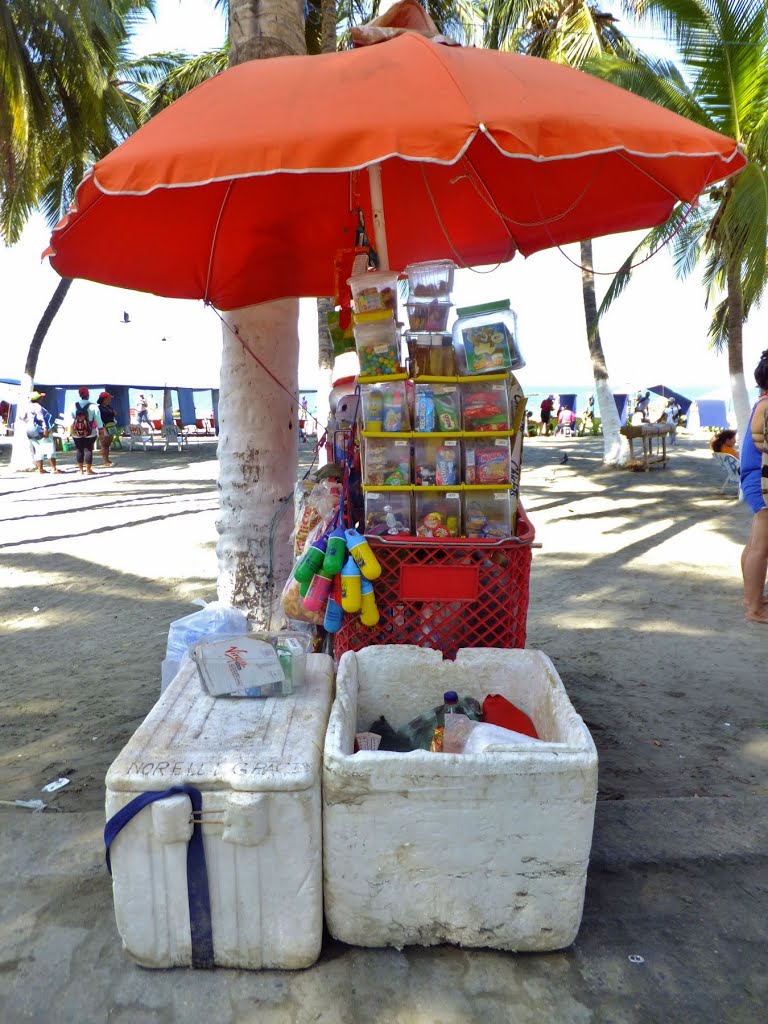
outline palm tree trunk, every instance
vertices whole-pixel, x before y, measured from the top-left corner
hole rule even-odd
[[[288,540],[293,526],[293,495],[298,463],[298,405],[294,398],[298,385],[298,299],[285,299],[224,314],[225,323],[219,401],[219,504],[217,553],[219,566],[218,594],[221,600],[247,611],[256,626],[267,628],[292,567],[292,550]],[[274,377],[267,373],[241,344],[240,338],[256,353]]]
[[[750,414],[750,407],[743,363],[743,297],[739,261],[730,258],[727,269],[727,314],[728,336],[728,362],[731,393],[739,438],[743,439],[746,435]]]
[[[335,0],[321,0],[321,53],[330,53],[336,51],[337,39],[336,29],[337,25],[337,12]]]
[[[604,448],[604,463],[610,465],[625,465],[629,458],[629,447],[627,439],[620,434],[620,422],[610,383],[599,332],[593,268],[592,240],[584,240],[580,244],[582,275],[582,290],[588,343],[602,428]]]
[[[333,298],[320,296],[317,300],[318,354],[317,401],[316,408],[318,440],[322,437],[323,428],[318,424],[326,425],[330,416],[329,395],[332,387],[335,356],[327,318],[328,314],[335,309]],[[321,0],[321,53],[335,53],[337,42],[336,32],[337,14],[335,0]],[[318,463],[323,466],[327,461],[326,448],[322,447],[318,452]]]
[[[72,284],[72,279],[61,278],[38,324],[30,344],[21,381],[20,393],[16,416],[17,427],[14,431],[11,453],[10,468],[15,471],[26,471],[34,469],[31,446],[22,427],[23,418],[30,408],[29,396],[33,387],[41,347],[55,317],[64,301]]]
[[[219,413],[219,514],[217,522],[218,592],[219,598],[247,611],[256,627],[270,626],[273,609],[293,565],[289,537],[293,526],[292,499],[298,464],[298,407],[293,396],[298,394],[298,301],[292,298],[229,312],[224,317]],[[230,66],[256,58],[305,53],[304,6],[297,0],[229,0]],[[274,380],[240,344],[238,335],[273,374]]]
[[[329,298],[317,298],[318,363],[316,415],[319,424],[317,428],[319,440],[330,416],[329,397],[333,382],[335,358],[333,344],[328,326],[327,314],[335,309],[333,300]],[[322,466],[327,461],[325,447],[318,452],[318,461]]]

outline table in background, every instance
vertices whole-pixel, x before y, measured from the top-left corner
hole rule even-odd
[[[628,438],[630,447],[630,460],[626,467],[631,469],[647,471],[654,465],[665,467],[667,461],[666,440],[675,428],[668,424],[643,424],[635,426],[627,424],[620,428],[620,433]],[[642,453],[641,458],[635,458],[634,442],[639,439],[641,443]]]

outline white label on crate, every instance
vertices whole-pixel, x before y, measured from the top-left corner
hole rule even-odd
[[[493,444],[498,447],[507,447],[508,443],[508,439],[496,439]]]
[[[405,447],[409,446],[410,442],[406,440],[399,440],[395,439],[393,443],[395,447]]]
[[[454,499],[458,500],[459,496],[458,492],[446,492],[445,497],[447,499]]]
[[[508,492],[493,492],[492,497],[494,501],[506,501],[508,498]]]
[[[370,499],[378,500],[382,497],[381,493],[368,492],[367,497]]]
[[[447,439],[441,442],[443,446],[450,447],[455,447],[457,444],[457,440],[453,439]]]

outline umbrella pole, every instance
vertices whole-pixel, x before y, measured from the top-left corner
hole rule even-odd
[[[379,260],[379,270],[390,270],[385,226],[381,177],[381,166],[378,162],[368,166],[369,184],[374,231],[375,246]]]

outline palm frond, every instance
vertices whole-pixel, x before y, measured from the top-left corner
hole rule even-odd
[[[192,58],[186,58],[180,53],[154,54],[152,60],[159,74],[158,80],[144,89],[144,101],[139,112],[139,120],[142,124],[183,95],[225,69],[228,62],[228,45],[219,50],[213,50]]]

